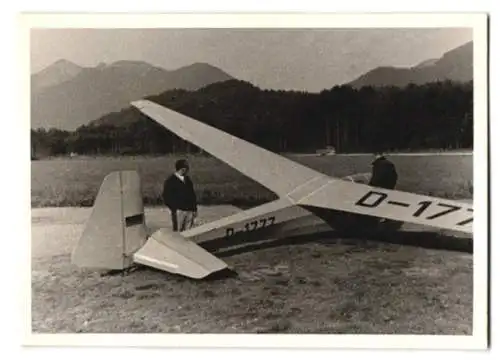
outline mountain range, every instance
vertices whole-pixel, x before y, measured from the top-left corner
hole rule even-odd
[[[194,90],[213,83],[233,79],[233,77],[221,70],[206,63],[197,63],[171,71],[156,67],[141,61],[120,61],[109,64],[102,63],[94,67],[81,67],[66,60],[60,60],[45,69],[31,76],[31,127],[35,129],[53,127],[66,130],[73,130],[80,126],[98,118],[103,115],[129,107],[129,103],[134,100],[163,92],[172,89]]]
[[[411,83],[418,85],[433,82],[449,80],[461,82],[471,81],[473,78],[473,43],[469,42],[447,52],[441,58],[425,60],[413,67],[406,68],[388,67],[378,67],[362,75],[349,83],[347,84],[355,88],[360,88],[364,86],[371,86],[375,87],[386,86],[390,86],[403,87]]]
[[[50,66],[31,76],[31,83],[32,93],[38,92],[44,88],[59,84],[60,84],[73,78],[84,69],[82,67],[72,62],[62,59],[57,61]]]
[[[31,128],[56,128],[66,130],[74,130],[80,126],[95,120],[107,114],[119,111],[130,106],[131,101],[175,89],[194,91],[211,84],[235,79],[224,71],[207,63],[196,63],[174,70],[166,70],[142,61],[123,60],[108,64],[102,63],[94,67],[83,67],[66,60],[59,60],[31,77]],[[440,58],[424,60],[413,67],[405,68],[385,66],[375,68],[346,84],[354,88],[387,86],[403,87],[411,83],[418,84],[448,80],[464,82],[473,80],[473,44],[470,42],[447,52]]]

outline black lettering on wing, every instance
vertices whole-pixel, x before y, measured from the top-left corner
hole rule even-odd
[[[441,217],[450,213],[460,210],[461,208],[462,207],[443,203],[442,203],[438,203],[437,205],[441,207],[445,207],[447,209],[440,212],[427,217],[427,219],[431,220],[436,218]]]

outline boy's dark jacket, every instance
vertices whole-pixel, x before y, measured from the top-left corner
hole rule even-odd
[[[179,179],[175,174],[173,174],[166,179],[164,183],[162,196],[164,204],[171,210],[197,211],[197,201],[192,182],[188,175],[184,176],[184,182]]]

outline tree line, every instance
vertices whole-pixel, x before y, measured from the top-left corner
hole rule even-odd
[[[356,89],[344,84],[318,93],[261,89],[243,81],[231,80],[210,85],[196,91],[172,90],[147,98],[153,101],[275,152],[312,152],[330,145],[341,153],[436,149],[469,149],[473,147],[473,83],[438,82],[421,85],[411,84],[404,88],[392,87],[365,87]],[[31,131],[32,156],[49,156],[75,154],[137,155],[200,151],[131,107],[104,116],[72,131],[36,129]]]

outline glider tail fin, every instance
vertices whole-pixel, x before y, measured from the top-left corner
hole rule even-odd
[[[136,171],[115,171],[106,176],[100,188],[91,213],[80,239],[72,253],[72,263],[80,267],[116,270],[125,269],[133,264],[133,254],[146,242],[147,234],[141,190],[140,177]]]

